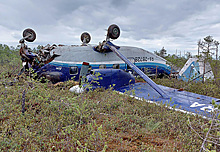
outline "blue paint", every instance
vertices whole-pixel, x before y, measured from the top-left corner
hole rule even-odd
[[[57,72],[62,73],[62,75],[58,81],[54,82],[54,83],[58,82],[62,82],[67,81],[72,79],[77,80],[79,79],[79,75],[81,67],[82,66],[71,66],[67,64],[63,64],[64,63],[60,64],[47,64],[42,67],[38,69],[35,69],[36,74],[37,72],[38,77],[44,76],[46,74],[50,75],[50,73]],[[78,72],[75,74],[70,74],[70,67],[76,67],[78,68]]]
[[[135,83],[135,79],[133,75],[124,71],[120,69],[97,69],[93,71],[93,74],[91,74],[86,77],[87,81],[87,84],[91,85],[92,89],[99,88],[103,88],[107,89],[111,87],[113,87],[113,89],[119,89],[120,87],[130,85]],[[87,86],[86,84],[84,87]]]
[[[159,85],[158,86],[165,91],[166,94],[170,97],[169,99],[165,98],[164,98],[156,92],[146,83],[135,83],[134,85],[121,87],[122,88],[117,89],[117,91],[123,92],[123,93],[128,91],[129,90],[134,90],[135,94],[136,97],[143,98],[147,100],[150,100],[159,103],[167,104],[166,103],[170,104],[170,107],[176,105],[176,107],[189,112],[201,114],[207,117],[206,113],[209,112],[215,108],[211,104],[213,99],[218,105],[220,100],[220,99],[215,98],[207,96],[189,92],[185,91],[179,91],[176,89],[163,86]],[[206,109],[207,111],[204,110]]]
[[[205,116],[209,116],[209,112],[214,109],[211,103],[213,99],[218,105],[219,103],[219,99],[207,96],[189,92],[185,91],[179,91],[176,89],[171,88],[159,85],[157,86],[164,91],[167,96],[166,98],[162,96],[156,91],[147,83],[135,83],[135,81],[134,77],[130,74],[119,69],[96,69],[95,71],[94,69],[94,74],[87,75],[87,83],[90,84],[92,89],[99,88],[103,88],[107,89],[111,87],[117,91],[124,93],[131,91],[130,92],[131,95],[158,103],[168,104],[171,107],[176,106],[176,108],[184,110],[189,112],[201,114]],[[84,85],[85,88],[89,85]],[[97,78],[97,73],[99,73],[98,77]],[[207,111],[204,110],[206,109]]]
[[[62,47],[55,49],[55,51],[62,55],[58,57],[57,56],[57,61],[53,61],[47,64],[40,68],[41,67],[33,67],[35,72],[37,73],[38,77],[57,73],[61,76],[55,82],[55,83],[61,81],[61,82],[70,80],[72,79],[76,81],[79,79],[79,75],[81,68],[81,64],[82,62],[86,62],[90,63],[92,69],[99,69],[99,66],[103,64],[105,65],[107,69],[112,69],[115,64],[119,65],[119,68],[128,72],[129,71],[133,73],[134,75],[136,74],[130,67],[129,69],[127,63],[122,63],[117,56],[114,55],[110,47],[107,45],[110,45],[119,50],[121,49],[120,47],[108,42],[108,44],[103,46],[105,51],[107,51],[105,53],[97,52],[98,51],[94,47],[90,46]],[[158,75],[162,75],[165,74],[169,75],[171,70],[170,66],[166,65],[162,58],[156,62],[146,62],[143,60],[144,62],[139,62],[133,63],[141,70],[150,74],[156,74],[156,70]],[[128,57],[129,55],[129,51],[133,52],[130,58],[134,59],[135,57],[140,56],[144,53],[147,54],[151,55],[150,53],[137,48],[129,47],[124,47],[123,50],[125,54],[126,52]],[[77,67],[78,69],[78,73],[72,74],[70,72],[72,67]],[[155,55],[154,54],[154,58],[160,58]],[[85,60],[91,60],[91,63],[87,61]],[[147,61],[147,57],[145,56],[146,61]],[[114,65],[113,63],[111,64],[112,61],[114,61]],[[106,57],[107,55],[108,53],[108,57]]]
[[[63,73],[64,76],[61,78],[60,79],[61,82],[67,81],[72,79],[76,81],[79,79],[79,75],[81,68],[82,65],[80,64],[76,64],[61,62],[52,62],[48,64],[47,64],[40,68],[35,68],[34,70],[39,76],[43,73],[48,72],[46,73],[55,72],[59,72]],[[167,66],[163,64],[155,63],[151,63],[147,62],[149,63],[135,63],[135,65],[143,71],[145,71],[145,67],[147,69],[149,74],[152,73],[156,73],[156,66],[158,74],[163,73],[167,73],[170,71],[168,66]],[[78,73],[76,74],[71,75],[70,72],[70,67],[77,67],[78,69]],[[120,63],[122,64],[119,64],[120,69],[134,72],[131,70],[127,69],[127,67],[125,63]],[[99,69],[99,66],[101,65],[94,64],[90,64],[93,70],[94,69]],[[114,64],[106,64],[106,68],[111,70]]]
[[[98,73],[102,74],[98,77],[103,79],[99,79],[99,84],[91,82],[95,78],[91,75],[87,75],[88,82],[92,84],[93,89],[99,87],[109,88],[110,85],[116,90],[122,92],[126,92],[133,89],[135,93],[135,96],[156,102],[168,103],[172,106],[177,105],[178,109],[181,105],[181,109],[195,113],[199,112],[206,116],[204,109],[213,110],[213,106],[211,104],[212,100],[218,101],[218,99],[197,94],[184,91],[178,91],[175,89],[163,86],[159,86],[165,93],[168,97],[163,97],[148,84],[146,83],[135,83],[134,77],[130,74],[120,69],[95,69],[94,74]],[[81,64],[60,63],[56,62],[52,62],[40,68],[36,68],[35,71],[38,75],[45,73],[58,74],[60,81],[65,81],[69,80],[73,78],[78,81],[81,68]],[[75,74],[70,74],[70,67],[74,67],[74,66],[78,68],[78,72]],[[135,64],[141,68],[141,66],[145,66],[144,63],[137,63]],[[106,68],[111,68],[114,64],[109,64]],[[120,64],[120,68],[121,67],[125,68],[125,64]],[[154,62],[151,66],[153,65],[157,66]],[[92,64],[93,68],[99,68],[95,67]],[[166,69],[166,67],[163,68]]]
[[[195,81],[201,81],[202,79],[202,77],[197,77],[200,75],[199,64],[198,62],[193,61],[185,71],[183,74],[184,75],[180,77],[180,76],[178,77],[184,81],[188,81],[193,79]]]
[[[165,92],[157,86],[157,84],[152,81],[148,76],[143,73],[143,71],[142,71],[130,61],[122,54],[118,51],[110,41],[107,42],[107,43],[110,47],[111,50],[122,60],[129,65],[132,69],[133,70],[139,74],[153,89],[159,93],[162,97],[167,98],[167,96]]]

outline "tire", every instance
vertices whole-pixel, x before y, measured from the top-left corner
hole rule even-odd
[[[26,28],[23,32],[23,37],[25,37],[29,35],[30,34],[32,35],[28,37],[25,39],[25,40],[29,42],[33,42],[36,38],[36,34],[35,31],[29,28],[27,30]]]
[[[86,42],[84,43],[89,43],[91,39],[91,37],[89,33],[85,32],[81,34],[81,41],[84,42],[84,38]]]
[[[108,37],[112,39],[117,39],[120,35],[120,29],[117,25],[113,24],[109,26],[108,31]]]

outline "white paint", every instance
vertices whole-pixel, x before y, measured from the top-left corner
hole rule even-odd
[[[84,92],[84,88],[79,86],[80,85],[76,85],[72,87],[68,90],[71,92],[73,92],[78,94]]]
[[[200,110],[201,110],[205,111],[210,112],[214,111],[214,109],[212,105],[208,105],[210,106],[200,108]]]
[[[193,103],[190,107],[198,107],[206,105],[204,104],[200,104],[197,102]]]

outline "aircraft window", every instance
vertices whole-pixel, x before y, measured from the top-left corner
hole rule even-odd
[[[100,66],[99,64],[99,69],[106,69],[106,65],[105,64],[101,64]]]
[[[132,70],[132,69],[128,64],[127,66],[127,70]]]
[[[118,64],[113,64],[113,69],[119,69],[120,67],[120,65]]]
[[[60,66],[55,68],[57,69],[55,70],[61,70],[63,68]]]
[[[74,67],[70,67],[70,74],[73,75],[79,74],[78,73],[78,67],[76,66],[72,66]]]

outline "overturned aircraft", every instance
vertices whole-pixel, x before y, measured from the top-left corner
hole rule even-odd
[[[80,85],[72,88],[72,91],[76,90],[81,91],[85,90],[88,86],[87,84],[91,85],[93,89],[102,87],[106,88],[113,87],[116,91],[125,92],[132,89],[135,91],[135,96],[142,99],[155,102],[170,103],[171,107],[175,105],[178,107],[182,107],[185,111],[189,111],[194,113],[199,111],[205,115],[207,111],[210,112],[216,109],[212,106],[211,101],[214,100],[219,104],[219,99],[184,91],[179,91],[176,89],[158,85],[151,80],[145,73],[146,69],[153,73],[162,74],[170,74],[170,67],[166,64],[166,60],[154,54],[142,49],[134,47],[118,46],[115,45],[110,41],[118,38],[120,34],[120,30],[118,26],[113,24],[114,25],[109,26],[107,36],[105,40],[97,45],[92,45],[88,44],[91,39],[90,35],[87,33],[83,33],[81,37],[82,45],[64,46],[56,45],[45,47],[37,54],[30,52],[24,43],[25,41],[33,42],[36,37],[36,33],[30,29],[26,29],[23,33],[23,39],[20,40],[21,46],[20,54],[21,54],[24,67],[22,71],[27,71],[31,66],[38,78],[45,78],[54,83],[62,81],[66,81],[72,79],[80,81]],[[131,73],[140,75],[147,83],[140,82],[136,84],[134,77]]]
[[[28,67],[32,67],[39,77],[45,77],[54,83],[62,81],[66,81],[71,79],[78,80],[81,68],[82,62],[89,62],[92,69],[107,69],[111,68],[124,70],[128,72],[135,72],[129,66],[113,53],[111,49],[106,45],[111,40],[117,39],[120,35],[120,28],[114,24],[109,26],[107,36],[105,40],[97,45],[90,45],[91,36],[85,31],[81,36],[82,45],[69,45],[71,46],[64,45],[59,45],[47,46],[42,49],[39,53],[34,55],[32,52],[28,52],[25,43],[24,45],[24,40],[29,42],[33,42],[36,37],[36,33],[32,29],[28,29],[24,30],[23,35],[24,39],[20,40],[21,46],[21,55],[24,59],[24,63],[27,69]],[[133,63],[140,69],[146,73],[152,74],[156,74],[158,76],[169,75],[171,71],[170,66],[166,64],[166,60],[150,52],[140,48],[127,46],[117,46],[112,44],[127,58]],[[34,58],[37,59],[40,64],[36,64]]]

